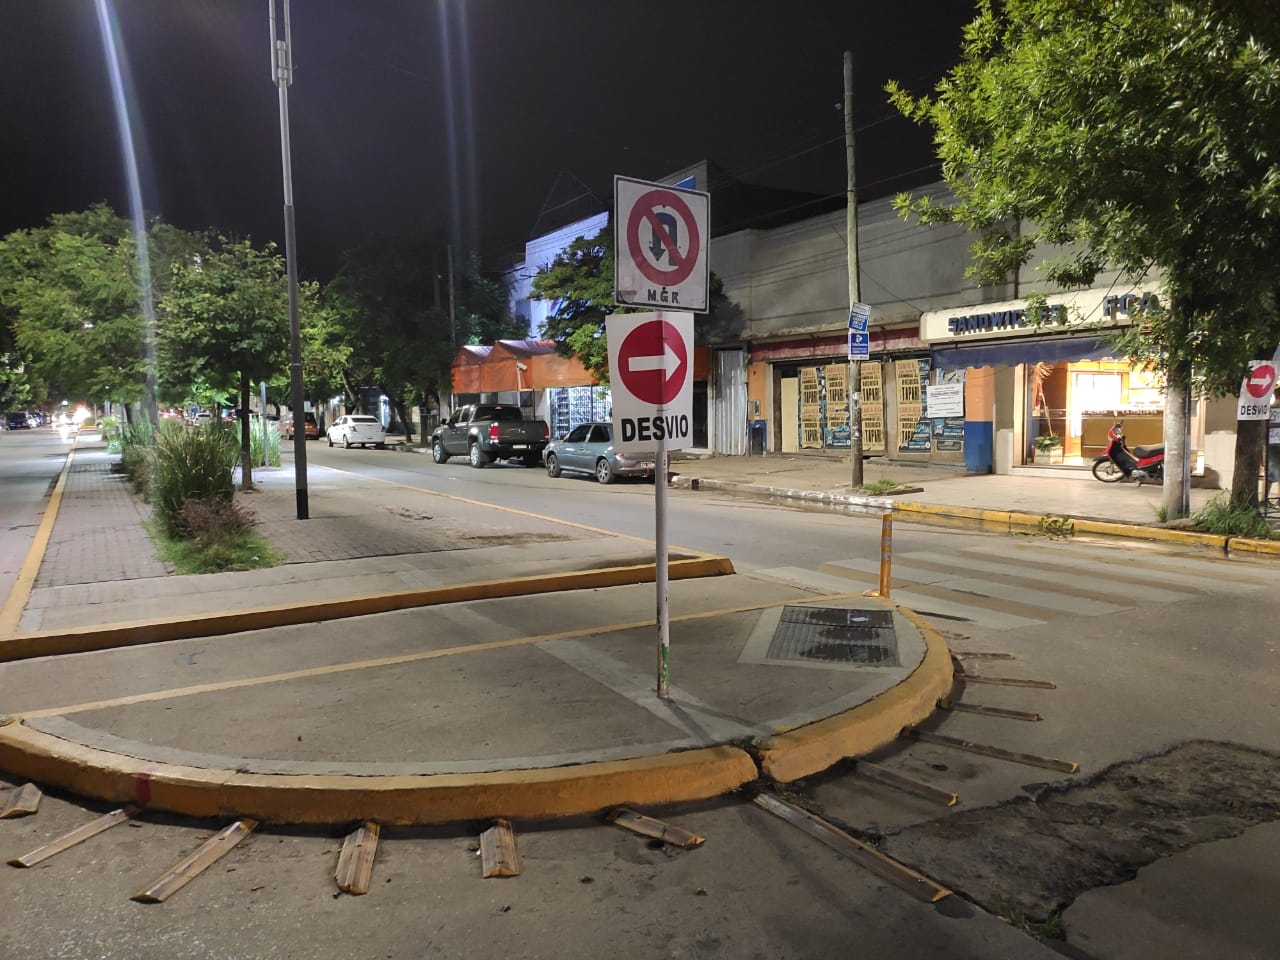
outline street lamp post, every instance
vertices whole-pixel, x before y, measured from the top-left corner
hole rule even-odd
[[[294,429],[295,479],[297,518],[301,520],[309,518],[307,482],[305,414],[304,409],[295,248],[295,222],[292,189],[291,162],[287,88],[292,82],[291,34],[288,0],[283,0],[284,40],[277,39],[276,20],[276,0],[268,0],[271,44],[272,78],[278,87],[283,175],[286,265],[288,280],[288,303],[290,326],[290,355],[291,404]]]

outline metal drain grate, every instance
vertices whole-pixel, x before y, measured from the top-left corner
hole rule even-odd
[[[783,609],[769,649],[767,659],[812,661],[880,666],[899,666],[898,650],[892,611],[881,609],[821,608],[802,606],[787,606]]]

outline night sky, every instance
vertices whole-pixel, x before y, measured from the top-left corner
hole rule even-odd
[[[304,277],[328,279],[342,250],[375,233],[447,239],[480,251],[492,265],[519,255],[560,179],[553,203],[582,191],[610,201],[614,173],[654,180],[706,158],[746,182],[834,195],[845,192],[842,112],[842,51],[854,51],[859,195],[866,199],[939,178],[926,134],[895,115],[881,88],[892,77],[920,93],[930,89],[956,57],[973,5],[965,0],[794,0],[649,0],[637,3],[579,0],[291,0],[295,76],[289,100],[300,271]],[[279,97],[270,74],[267,0],[114,0],[146,209],[178,226],[283,242]],[[1,232],[42,224],[51,213],[78,210],[102,199],[127,214],[126,177],[94,0],[5,0],[0,7],[0,70],[4,71]]]

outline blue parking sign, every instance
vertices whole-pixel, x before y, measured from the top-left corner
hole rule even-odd
[[[869,332],[860,332],[850,329],[849,334],[849,360],[865,360],[869,359]]]

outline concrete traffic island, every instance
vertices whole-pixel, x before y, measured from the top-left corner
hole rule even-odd
[[[918,616],[878,598],[852,593],[820,597],[798,588],[739,575],[672,583],[672,645],[677,657],[670,702],[654,695],[652,589],[627,584],[524,598],[507,597],[369,615],[287,630],[257,631],[10,664],[0,691],[12,714],[0,722],[0,767],[16,776],[99,800],[196,817],[246,817],[274,823],[336,824],[367,819],[389,824],[437,824],[497,817],[533,819],[589,814],[619,805],[652,806],[714,798],[763,778],[785,781],[815,774],[844,757],[873,751],[928,716],[952,685],[952,664],[942,637]],[[66,705],[57,690],[77,675],[123,679],[98,685],[99,700]],[[566,606],[582,605],[610,615],[608,621],[551,630]],[[275,670],[270,656],[252,664],[243,653],[277,643],[290,670]],[[191,664],[220,680],[181,684]]]

